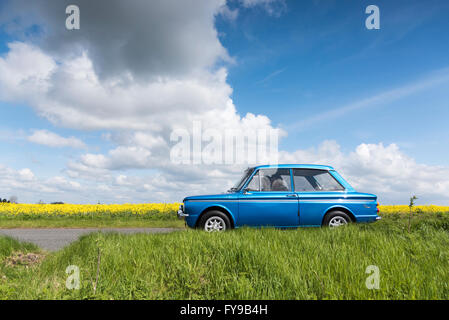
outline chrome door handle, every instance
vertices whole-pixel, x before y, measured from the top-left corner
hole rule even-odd
[[[297,198],[297,195],[295,194],[289,194],[285,196],[288,197],[292,197]]]

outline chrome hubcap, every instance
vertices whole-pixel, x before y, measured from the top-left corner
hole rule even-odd
[[[206,221],[204,229],[208,232],[225,231],[226,229],[226,225],[224,220],[220,217],[214,216],[215,217],[211,217]]]
[[[338,227],[344,225],[346,225],[348,223],[346,219],[340,216],[336,216],[330,219],[329,226],[332,227]]]

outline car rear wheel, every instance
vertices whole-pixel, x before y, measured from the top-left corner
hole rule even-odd
[[[222,232],[232,228],[228,217],[223,213],[219,211],[211,211],[209,212],[208,212],[202,216],[199,224],[200,228],[208,232]]]
[[[340,211],[334,211],[329,213],[325,216],[325,217],[323,221],[323,226],[327,226],[332,228],[339,227],[345,225],[346,225],[351,222],[351,220],[349,216],[345,213]]]

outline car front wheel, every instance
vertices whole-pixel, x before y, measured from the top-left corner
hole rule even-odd
[[[351,222],[351,220],[349,216],[345,213],[340,211],[335,211],[328,213],[325,217],[323,221],[323,226],[327,226],[333,228],[341,226],[346,225]]]
[[[221,232],[231,228],[230,222],[228,217],[226,215],[219,211],[210,211],[202,216],[199,225],[202,229],[208,232]]]

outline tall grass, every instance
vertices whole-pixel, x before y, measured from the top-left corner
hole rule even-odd
[[[337,229],[318,228],[291,230],[261,229],[242,229],[224,233],[212,234],[194,230],[180,231],[169,234],[148,234],[128,235],[96,233],[86,236],[59,252],[52,254],[35,270],[23,270],[13,279],[8,280],[13,290],[5,291],[0,288],[0,297],[26,299],[208,299],[447,299],[449,295],[449,251],[448,216],[443,216],[422,220],[412,220],[411,233],[407,233],[407,219],[388,218],[375,224],[352,225]],[[65,288],[66,275],[65,268],[69,265],[76,265],[80,268],[81,290],[69,290]],[[368,276],[365,272],[368,265],[377,265],[380,271],[380,289],[368,290],[364,282]],[[101,261],[98,285],[94,295],[93,289],[97,268],[98,247],[101,253]]]
[[[0,261],[14,252],[20,251],[23,252],[39,251],[38,247],[36,245],[29,243],[22,243],[9,237],[1,237],[0,235]]]

